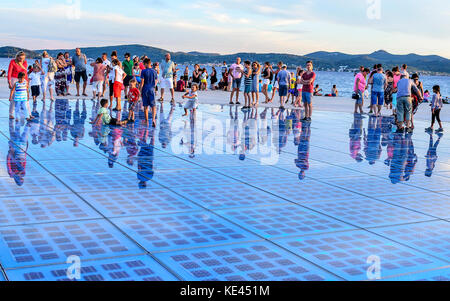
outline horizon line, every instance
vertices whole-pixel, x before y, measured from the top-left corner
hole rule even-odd
[[[166,51],[172,53],[179,53],[177,52],[185,53],[196,52],[202,54],[216,54],[222,56],[233,55],[241,53],[262,54],[280,54],[301,56],[305,56],[319,52],[334,53],[344,54],[349,55],[366,55],[371,54],[382,51],[392,55],[408,55],[431,56],[436,56],[450,60],[450,58],[441,55],[435,54],[419,54],[414,52],[401,54],[390,52],[384,49],[380,49],[373,51],[369,53],[349,53],[337,51],[333,51],[321,50],[305,54],[297,54],[286,52],[285,53],[279,52],[256,52],[240,51],[233,53],[224,54],[216,52],[204,52],[196,50],[186,51],[175,51],[169,50],[162,48],[147,45],[143,44],[120,44],[116,45],[92,46],[79,46],[72,48],[55,48],[53,49],[49,48],[33,49],[29,49],[22,47],[6,45],[0,47],[10,47],[37,52],[35,51],[49,50],[47,51],[64,50],[73,50],[77,48],[96,48],[113,47],[134,46],[138,46],[149,47],[158,49]]]

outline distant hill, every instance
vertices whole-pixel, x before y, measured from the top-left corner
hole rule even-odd
[[[103,52],[110,54],[114,49],[118,52],[120,60],[127,51],[132,55],[147,55],[154,61],[161,61],[167,52],[171,53],[173,60],[181,64],[191,64],[196,63],[203,64],[212,63],[233,62],[238,55],[244,60],[275,63],[282,61],[292,67],[300,65],[304,66],[307,60],[313,60],[316,69],[323,70],[338,70],[340,66],[347,66],[347,70],[355,69],[362,65],[370,67],[375,64],[380,63],[389,68],[407,63],[411,71],[416,71],[429,73],[444,74],[450,75],[450,60],[436,55],[432,55],[424,56],[415,54],[399,55],[391,54],[383,50],[376,51],[370,54],[360,54],[355,55],[338,52],[329,52],[321,51],[312,53],[305,55],[300,55],[276,53],[265,53],[267,54],[245,52],[226,55],[222,55],[215,53],[204,53],[196,51],[188,52],[171,52],[167,50],[159,48],[136,44],[124,45],[98,47],[90,47],[82,48],[82,52],[86,54],[88,58],[95,58],[100,57]],[[0,47],[0,57],[13,57],[20,49],[16,47]],[[75,49],[57,49],[55,50],[48,50],[51,56],[55,56],[60,52],[69,52],[73,56]],[[30,58],[38,57],[43,50],[24,50]]]
[[[5,58],[14,58],[19,51],[24,51],[27,57],[30,58],[36,58],[40,55],[37,52],[20,48],[16,47],[8,46],[4,46],[6,47],[0,47],[0,57]]]

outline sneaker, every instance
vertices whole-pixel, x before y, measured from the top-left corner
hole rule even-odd
[[[307,120],[309,122],[313,121],[312,120],[311,117],[308,117]]]
[[[433,130],[433,128],[431,127],[427,128],[426,127],[425,132],[432,132]]]
[[[404,133],[404,128],[398,128],[396,131],[396,133]]]
[[[435,131],[436,133],[440,133],[444,132],[444,129],[442,128],[440,128]]]
[[[409,133],[413,133],[413,128],[407,128],[406,131],[406,133],[411,134]]]

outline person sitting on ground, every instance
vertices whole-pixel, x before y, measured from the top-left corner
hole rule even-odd
[[[180,78],[180,80],[178,80],[176,87],[176,91],[179,92],[186,92],[186,85],[184,80],[182,79],[184,78]]]
[[[98,112],[98,114],[96,118],[90,123],[95,125],[99,125],[100,121],[101,121],[103,125],[118,125],[122,126],[127,124],[128,120],[122,121],[121,121],[115,118],[111,117],[110,113],[108,109],[108,100],[106,99],[101,99],[100,103],[101,107]]]
[[[331,90],[331,94],[329,94],[323,95],[326,97],[337,97],[339,92],[338,91],[337,87],[335,86],[337,85],[333,85],[333,86]]]
[[[323,89],[319,88],[319,85],[316,85],[314,89],[314,91],[313,95],[316,96],[323,96],[323,95],[322,92],[321,94],[322,90]]]

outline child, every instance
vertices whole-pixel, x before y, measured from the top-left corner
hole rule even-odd
[[[98,114],[94,121],[91,122],[91,124],[98,125],[101,120],[103,125],[126,125],[128,121],[127,120],[123,121],[118,120],[114,118],[112,118],[108,110],[108,100],[106,99],[101,99],[100,104],[100,108],[98,112]]]
[[[245,104],[243,108],[244,110],[246,109],[250,109],[251,99],[250,94],[252,91],[252,72],[251,65],[250,61],[245,61],[244,66],[244,94]]]
[[[191,91],[182,96],[183,99],[187,98],[188,100],[185,105],[184,109],[185,113],[184,112],[183,116],[187,116],[188,114],[188,110],[192,110],[192,113],[195,114],[197,106],[198,106],[198,93],[197,95],[198,85],[196,84],[192,84],[192,86]]]
[[[294,105],[294,102],[298,94],[297,85],[297,80],[294,74],[294,72],[291,72],[291,78],[289,88],[289,94],[287,99],[286,102],[287,103],[289,102],[289,98],[292,98],[291,104]]]
[[[437,85],[433,87],[433,94],[431,103],[432,119],[431,127],[427,128],[426,131],[428,132],[432,132],[435,121],[436,120],[438,121],[440,128],[436,130],[436,133],[441,133],[444,131],[443,128],[440,117],[440,112],[443,106],[443,103],[442,98],[440,94],[440,86]]]
[[[133,79],[129,81],[130,87],[128,94],[128,99],[130,104],[129,109],[129,116],[128,120],[130,121],[134,121],[135,119],[134,111],[136,104],[138,101],[140,97],[140,92],[138,88],[136,87],[137,83],[137,79]]]
[[[428,103],[429,101],[430,94],[428,90],[425,91],[423,96],[424,100],[423,102],[424,102]]]
[[[33,71],[29,74],[29,78],[31,89],[31,94],[33,99],[33,103],[36,103],[36,98],[40,95],[41,77],[41,75],[44,75],[44,73],[38,64],[34,64],[33,67]]]
[[[25,79],[25,73],[21,71],[18,75],[18,81],[14,85],[11,90],[10,95],[10,101],[15,101],[15,119],[19,119],[19,110],[26,110],[25,116],[27,116],[27,120],[29,121],[33,119],[29,105],[29,98],[28,87],[29,89],[28,83]]]

